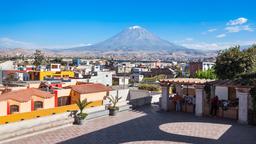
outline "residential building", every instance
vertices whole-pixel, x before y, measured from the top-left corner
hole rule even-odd
[[[59,79],[63,78],[67,78],[74,77],[74,72],[72,71],[31,71],[29,72],[30,80],[39,80],[41,81],[46,79],[47,78],[59,78]]]
[[[93,72],[88,79],[88,82],[93,83],[100,83],[106,86],[112,86],[112,76],[114,72],[112,71],[103,71],[105,72],[101,71],[97,71],[99,72]]]
[[[71,90],[70,94],[71,98],[71,104],[75,103],[79,98],[82,100],[86,99],[88,102],[97,103],[101,103],[102,106],[103,99],[105,99],[109,92],[109,91],[113,90],[109,87],[107,87],[102,84],[92,83],[82,83],[82,84],[71,86],[70,85]]]
[[[49,92],[43,91],[42,91],[39,89],[32,88],[28,88],[28,89],[13,91],[5,93],[0,96],[0,116],[3,116],[11,114],[18,113],[29,112],[41,109],[45,109],[57,107],[54,95]]]

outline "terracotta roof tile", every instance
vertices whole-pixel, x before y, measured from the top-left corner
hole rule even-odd
[[[106,86],[102,84],[96,83],[88,83],[86,84],[76,85],[70,86],[72,90],[73,90],[81,94],[86,94],[91,93],[102,92],[109,91],[113,90],[111,88]]]
[[[0,95],[0,101],[11,99],[19,102],[26,102],[30,100],[31,100],[32,95],[33,96],[37,96],[43,98],[49,98],[55,96],[49,92],[43,91],[39,89],[33,88],[30,88],[21,90],[13,91]]]

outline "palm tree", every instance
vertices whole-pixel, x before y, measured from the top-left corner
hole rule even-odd
[[[122,97],[119,97],[117,94],[115,97],[111,95],[112,96],[108,96],[107,98],[111,103],[112,104],[110,108],[114,109],[118,109],[118,107],[116,105],[118,102]]]
[[[80,111],[81,112],[77,114],[79,118],[83,119],[81,120],[85,119],[88,114],[87,113],[83,113],[83,110],[92,102],[87,102],[87,99],[82,100],[79,98],[77,102],[76,100],[76,105],[77,105]]]

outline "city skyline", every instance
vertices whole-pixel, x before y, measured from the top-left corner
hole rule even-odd
[[[14,0],[12,1],[2,1],[0,8],[0,46],[2,47],[47,48],[66,48],[82,46],[103,41],[108,38],[129,27],[134,25],[138,25],[143,27],[164,39],[177,44],[190,48],[213,50],[227,48],[232,44],[249,45],[255,43],[255,29],[256,17],[253,16],[253,6],[255,2],[251,1],[238,1],[231,3],[218,0],[212,3],[198,0],[196,1],[176,1],[168,2],[163,0],[160,2],[150,2],[143,0],[138,2],[133,0],[120,2],[112,0],[107,2],[93,1],[78,1],[74,2],[64,1],[42,1],[38,2],[28,1],[21,1]]]

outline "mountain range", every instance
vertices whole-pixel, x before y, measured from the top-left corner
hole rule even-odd
[[[100,42],[94,45],[87,46],[75,48],[75,49],[83,51],[92,51],[90,50],[99,51],[104,51],[102,52],[111,51],[146,51],[150,52],[159,51],[166,51],[171,52],[180,51],[184,51],[193,50],[177,45],[176,45],[160,38],[147,30],[146,29],[139,26],[132,26],[124,30],[112,37],[102,42]]]
[[[150,32],[144,28],[139,26],[132,26],[127,28],[110,38],[104,41],[91,45],[80,47],[76,47],[64,49],[42,49],[47,55],[52,56],[78,56],[86,54],[87,55],[98,56],[102,56],[106,55],[111,56],[111,55],[120,56],[145,56],[149,54],[152,56],[152,54],[157,56],[158,55],[169,55],[173,57],[188,56],[192,57],[195,56],[201,56],[205,54],[201,51],[184,47],[170,42],[166,40],[164,40]],[[20,47],[18,53],[27,55],[32,54],[33,50],[29,49],[29,50],[21,48]],[[8,49],[10,50],[5,49],[5,52],[1,54],[9,53],[9,55],[13,54],[17,54],[17,49]]]

